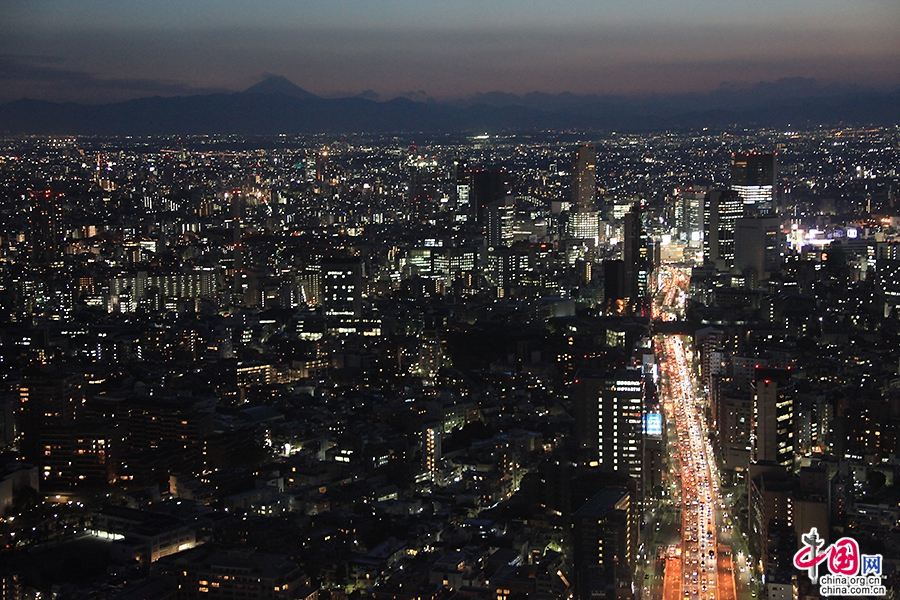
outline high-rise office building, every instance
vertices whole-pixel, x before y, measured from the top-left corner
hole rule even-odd
[[[491,203],[505,198],[508,194],[507,174],[503,170],[471,169],[463,167],[458,169],[457,176],[457,188],[458,202],[461,202],[460,193],[467,198],[470,219],[474,220],[481,232],[485,232],[485,214],[487,206]],[[463,186],[462,191],[459,186]]]
[[[321,303],[322,289],[322,275],[319,269],[309,267],[297,271],[296,280],[298,302],[307,306],[317,306]]]
[[[54,261],[62,255],[64,236],[62,195],[54,193],[50,190],[46,190],[31,195],[31,213],[29,217],[30,233],[30,244],[35,262],[41,264]]]
[[[630,313],[640,313],[645,310],[649,296],[649,279],[652,268],[652,261],[650,253],[649,240],[643,225],[643,212],[640,204],[635,203],[630,211],[623,216],[623,254],[625,283],[630,301]]]
[[[794,456],[794,383],[790,369],[756,368],[755,379],[752,385],[754,394],[753,417],[753,426],[751,430],[751,462],[756,463],[776,464],[787,467],[793,466]]]
[[[485,242],[489,248],[508,247],[512,244],[514,231],[515,211],[514,199],[511,195],[501,199],[490,202],[484,209],[484,226]]]
[[[751,428],[753,421],[753,397],[749,389],[735,384],[729,379],[717,376],[713,378],[712,395],[714,400],[715,430],[721,456],[724,463],[728,469],[739,471],[746,470],[749,463],[751,447]]]
[[[327,148],[322,148],[315,154],[314,161],[314,166],[315,180],[319,182],[325,182],[330,179],[331,167],[329,160],[329,154]]]
[[[674,212],[675,221],[680,237],[694,247],[701,243],[703,235],[703,217],[704,201],[707,189],[700,187],[693,187],[677,190],[675,199]]]
[[[900,251],[900,244],[876,244],[875,276],[874,280],[883,306],[883,312],[884,316],[897,315],[900,310]]]
[[[241,190],[233,190],[225,195],[226,200],[230,202],[231,210],[232,243],[233,251],[233,267],[231,291],[231,305],[236,306],[244,305],[246,286],[246,275],[244,271],[243,242],[243,217],[244,205]]]
[[[627,289],[625,277],[625,266],[623,260],[603,260],[604,286],[604,309],[607,314],[627,314],[630,302],[629,293]]]
[[[734,251],[736,222],[744,216],[744,206],[742,200],[736,191],[732,190],[715,189],[707,192],[704,198],[703,221],[703,240],[704,262],[715,265],[719,270],[727,270],[734,266]]]
[[[768,274],[780,270],[782,257],[780,223],[778,217],[759,217],[742,217],[735,222],[734,243],[734,267],[743,274],[751,270],[760,281]]]
[[[469,176],[469,168],[466,162],[454,161],[453,168],[453,179],[455,183],[455,220],[461,222],[469,221],[472,217],[472,208],[470,203],[471,187],[471,180]]]
[[[596,246],[600,238],[599,217],[595,204],[596,188],[596,152],[594,146],[590,144],[585,144],[578,147],[573,156],[572,165],[572,195],[571,210],[565,223],[565,230],[568,238],[579,241],[590,246]]]
[[[777,172],[776,158],[774,154],[753,153],[733,154],[731,173],[731,188],[737,192],[745,206],[745,213],[750,214],[767,214],[775,212],[775,188]]]
[[[409,179],[407,195],[410,209],[415,216],[420,219],[425,217],[433,212],[438,193],[436,185],[437,181],[437,160],[432,157],[423,157],[414,153],[409,156],[407,163],[407,170]]]
[[[573,202],[575,206],[575,212],[588,212],[595,211],[596,179],[596,150],[592,144],[583,144],[575,151],[573,159],[573,177],[572,181],[573,197]]]
[[[620,471],[628,474],[640,482],[642,474],[643,446],[644,384],[639,370],[620,369],[614,372],[604,373],[579,373],[574,388],[576,423],[575,435],[579,453],[585,463],[610,470]]]
[[[595,246],[599,243],[600,227],[599,214],[595,211],[585,211],[583,212],[573,212],[569,214],[566,224],[566,233],[569,238],[582,241],[589,246]]]
[[[323,260],[321,265],[323,297],[322,302],[327,316],[359,318],[362,313],[362,264],[359,258],[335,258]]]

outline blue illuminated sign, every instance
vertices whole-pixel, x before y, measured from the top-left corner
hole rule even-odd
[[[662,435],[662,417],[661,413],[655,412],[650,412],[645,415],[644,430],[646,435],[658,437]]]

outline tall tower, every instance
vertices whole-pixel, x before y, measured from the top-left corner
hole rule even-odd
[[[326,182],[330,177],[330,168],[327,148],[321,148],[315,156],[315,180],[319,182]]]
[[[453,176],[455,184],[455,209],[456,211],[455,220],[461,222],[465,222],[470,220],[472,214],[470,202],[471,185],[470,170],[467,163],[458,161],[454,161],[453,168]]]
[[[33,253],[33,259],[37,265],[55,261],[61,255],[64,235],[63,226],[62,194],[54,194],[51,190],[45,190],[31,195],[30,234],[30,243]]]
[[[433,423],[423,427],[422,438],[422,454],[423,468],[427,475],[433,480],[440,469],[442,456],[441,447],[442,432],[440,423]]]
[[[407,170],[409,178],[408,189],[408,207],[417,220],[425,218],[433,211],[438,193],[436,188],[437,170],[437,160],[432,157],[424,157],[415,153],[415,147],[411,147],[407,162]]]
[[[487,209],[488,205],[495,201],[504,199],[508,194],[507,174],[503,170],[472,169],[465,173],[458,174],[468,180],[468,202],[472,217],[477,225],[479,231],[486,234]]]
[[[748,153],[746,154],[734,154],[732,159],[731,178],[731,188],[737,192],[744,204],[745,214],[769,214],[775,212],[775,187],[777,171],[776,159],[775,154]]]
[[[753,421],[751,431],[751,462],[756,463],[776,464],[787,467],[792,466],[794,457],[794,383],[789,369],[756,368],[753,386],[754,394]]]
[[[607,314],[625,314],[629,312],[630,299],[628,296],[629,292],[626,285],[624,261],[620,260],[603,260],[604,282],[604,292],[605,304],[604,309]]]
[[[716,265],[716,269],[725,270],[734,266],[735,256],[735,238],[736,222],[745,215],[743,201],[735,190],[714,189],[707,192],[704,199],[703,218],[703,240],[704,262]]]
[[[507,247],[512,245],[515,213],[514,197],[508,197],[490,202],[485,208],[484,230],[486,243],[489,248]]]
[[[592,144],[583,144],[576,150],[573,159],[573,179],[572,183],[575,212],[581,213],[595,211],[596,180],[596,150]]]
[[[233,251],[233,278],[231,294],[231,304],[234,306],[242,305],[244,301],[244,292],[243,288],[244,280],[243,255],[242,248],[242,196],[240,190],[232,190],[230,197],[232,215]]]
[[[683,240],[687,241],[691,247],[697,247],[702,239],[704,198],[707,190],[701,186],[676,190],[675,219],[676,225]]]
[[[624,245],[623,250],[624,272],[626,290],[630,299],[631,312],[641,312],[646,306],[646,301],[649,294],[649,278],[652,267],[652,263],[648,241],[643,226],[643,212],[639,203],[635,203],[629,212],[624,215]]]

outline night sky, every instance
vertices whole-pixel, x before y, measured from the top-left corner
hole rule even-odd
[[[882,88],[900,85],[900,2],[896,0],[684,0],[644,1],[614,0],[461,0],[438,2],[419,0],[141,0],[0,0],[0,102],[25,97],[59,101],[100,102],[154,95],[176,95],[246,89],[269,73],[283,75],[311,92],[325,96],[358,93],[369,88],[385,99],[410,91],[442,99],[489,91],[618,94],[674,93],[713,90],[725,84],[746,84],[789,77],[813,78],[822,84],[852,84]]]

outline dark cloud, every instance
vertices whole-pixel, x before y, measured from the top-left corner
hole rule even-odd
[[[98,101],[121,100],[152,95],[168,96],[212,93],[226,91],[221,88],[199,88],[179,81],[142,78],[111,78],[103,77],[81,70],[67,68],[60,66],[64,61],[62,57],[33,55],[0,54],[0,81],[3,87],[2,98],[9,99],[37,95],[39,99],[52,99],[62,91],[67,99]],[[51,92],[49,97],[41,97],[41,91]]]

